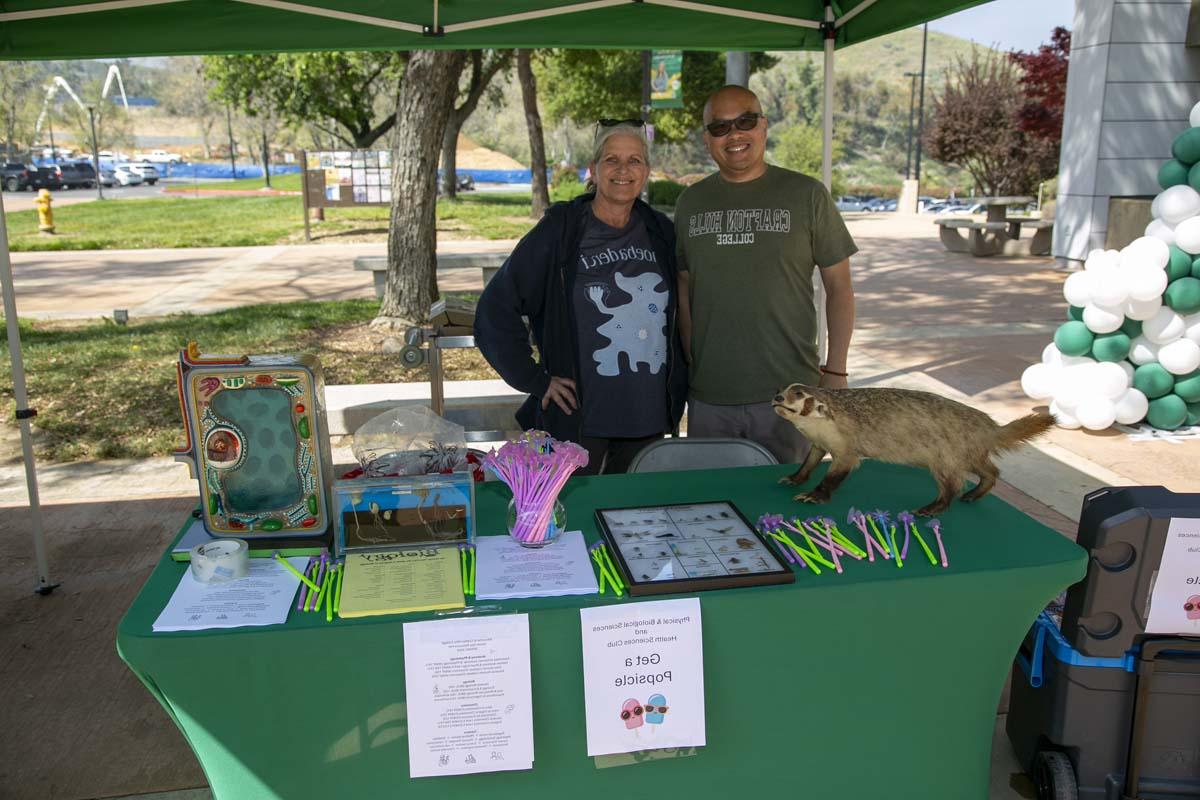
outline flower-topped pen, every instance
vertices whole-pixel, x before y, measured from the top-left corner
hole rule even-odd
[[[510,534],[523,546],[540,547],[553,542],[561,531],[561,505],[557,502],[558,495],[571,474],[588,463],[588,453],[583,447],[571,442],[559,441],[540,431],[528,431],[520,437],[506,443],[498,450],[492,450],[484,459],[485,466],[493,471],[512,491]]]

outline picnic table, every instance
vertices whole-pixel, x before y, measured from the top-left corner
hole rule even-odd
[[[1054,221],[1026,215],[1008,215],[1009,207],[1026,205],[1036,199],[1029,196],[968,197],[965,202],[984,205],[987,219],[979,221],[957,217],[942,217],[935,220],[943,243],[947,250],[981,256],[1003,255],[1012,256],[1049,255]],[[1022,228],[1033,233],[1022,238]]]

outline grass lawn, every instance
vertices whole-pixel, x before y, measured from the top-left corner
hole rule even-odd
[[[221,181],[200,182],[195,184],[174,182],[167,186],[172,190],[200,189],[205,190],[254,190],[266,188],[262,177],[252,178]],[[290,173],[282,175],[272,175],[271,188],[280,191],[301,191],[301,177],[299,173]]]
[[[379,307],[373,299],[251,306],[201,316],[181,315],[118,326],[111,322],[57,323],[22,320],[20,324],[30,402],[39,411],[34,421],[37,456],[50,461],[163,456],[183,441],[174,367],[179,350],[193,339],[208,353],[316,353],[322,364],[327,385],[428,380],[427,367],[409,371],[400,367],[396,356],[381,354],[378,346],[384,335],[368,328]],[[17,455],[10,361],[6,357],[0,364],[0,430],[7,460]],[[497,378],[477,351],[447,351],[445,363],[448,380]],[[0,327],[0,342],[7,339]]]
[[[304,243],[302,198],[294,196],[175,197],[96,201],[58,207],[54,212],[57,235],[50,237],[38,234],[36,210],[7,213],[11,251],[166,248],[267,245]],[[518,239],[532,227],[530,198],[527,193],[462,193],[456,201],[438,200],[438,236],[461,239]],[[388,207],[326,208],[325,222],[312,222],[313,242],[386,241],[389,216]]]

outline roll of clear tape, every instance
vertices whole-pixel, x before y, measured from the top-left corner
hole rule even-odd
[[[194,546],[190,552],[190,566],[193,577],[199,582],[208,583],[229,581],[246,576],[248,572],[249,557],[247,541],[239,539],[223,539]]]

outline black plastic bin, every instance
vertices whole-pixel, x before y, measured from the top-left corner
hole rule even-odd
[[[1023,644],[1014,676],[1006,729],[1017,757],[1037,783],[1039,800],[1174,800],[1200,797],[1200,640],[1144,634],[1150,588],[1163,552],[1167,527],[1172,517],[1200,517],[1200,495],[1173,494],[1162,487],[1125,487],[1100,490],[1085,498],[1077,541],[1091,554],[1087,578],[1068,590],[1062,622],[1043,611]]]

